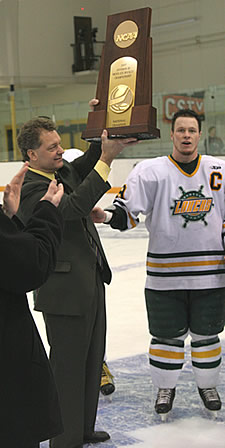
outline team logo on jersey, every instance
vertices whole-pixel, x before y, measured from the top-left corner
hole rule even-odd
[[[182,194],[178,200],[174,200],[174,206],[170,207],[172,211],[172,215],[180,215],[184,218],[184,222],[183,227],[187,226],[188,222],[193,221],[203,221],[206,226],[207,224],[205,218],[206,214],[210,212],[212,207],[214,206],[212,197],[205,197],[202,192],[203,188],[203,185],[201,185],[198,191],[194,190],[189,191],[185,191],[182,186],[178,186]]]

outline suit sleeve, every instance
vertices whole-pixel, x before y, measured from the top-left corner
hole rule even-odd
[[[64,193],[58,208],[66,220],[74,220],[86,217],[89,215],[93,207],[104,194],[104,193],[110,189],[110,184],[104,181],[98,173],[93,169],[86,178],[70,193]],[[20,220],[25,224],[31,215],[35,205],[36,205],[46,192],[48,188],[49,182],[44,179],[40,182],[27,182],[23,185],[19,210],[17,214]],[[65,169],[64,174],[65,176]]]
[[[104,193],[110,189],[110,184],[104,181],[98,173],[94,169],[91,172],[80,185],[77,186],[71,194],[64,193],[63,197],[59,206],[59,208],[63,215],[66,220],[74,220],[89,216],[91,211],[94,206],[104,194]]]
[[[69,164],[78,172],[82,180],[86,179],[85,178],[90,172],[92,170],[99,159],[101,155],[101,144],[95,143],[91,143],[88,150],[81,156],[77,158]]]
[[[32,215],[23,231],[17,229],[16,225],[6,216],[0,210],[0,234],[1,256],[2,263],[1,268],[1,287],[9,292],[16,293],[27,292],[41,286],[46,280],[55,267],[57,251],[61,242],[63,229],[62,216],[54,205],[47,201],[41,201],[35,208]]]

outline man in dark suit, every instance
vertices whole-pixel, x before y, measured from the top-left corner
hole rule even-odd
[[[43,311],[50,348],[50,359],[57,384],[65,433],[51,440],[51,448],[75,448],[82,447],[84,443],[96,443],[105,441],[110,438],[108,432],[94,430],[97,409],[102,365],[105,347],[105,305],[104,282],[109,284],[111,280],[111,273],[97,231],[89,216],[94,205],[110,187],[107,178],[112,160],[121,152],[125,145],[133,143],[135,139],[108,140],[106,130],[103,131],[101,144],[91,144],[89,150],[81,157],[70,163],[62,159],[63,150],[60,144],[61,140],[52,121],[43,117],[27,122],[21,129],[18,138],[18,143],[25,160],[29,160],[30,168],[26,175],[22,191],[19,217],[26,222],[37,202],[46,190],[51,179],[56,175],[64,186],[64,194],[59,208],[62,212],[65,222],[64,238],[59,253],[55,271],[39,291],[34,309]]]
[[[32,215],[25,228],[15,216],[19,205],[20,192],[25,174],[29,165],[25,164],[6,187],[0,212],[1,279],[0,290],[0,358],[1,362],[0,377],[1,388],[0,411],[0,438],[2,447],[13,448],[38,448],[40,442],[63,432],[61,417],[55,384],[51,369],[42,343],[28,306],[26,292],[38,287],[45,282],[49,274],[53,271],[56,261],[56,253],[62,239],[63,227],[63,218],[56,208],[59,203],[63,193],[62,185],[57,187],[54,181],[50,183],[48,191],[35,207]]]

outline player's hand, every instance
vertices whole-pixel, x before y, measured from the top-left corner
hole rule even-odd
[[[64,188],[62,183],[61,183],[57,185],[57,181],[56,180],[52,180],[49,185],[48,189],[46,193],[41,199],[41,201],[44,200],[46,200],[50,202],[57,207],[58,207],[59,204],[64,193]]]
[[[10,183],[6,185],[3,198],[3,210],[6,215],[10,218],[12,218],[12,216],[16,214],[19,207],[21,190],[24,179],[24,177],[27,171],[29,166],[29,162],[25,162],[21,169],[19,171],[13,178]]]
[[[94,207],[91,212],[90,215],[91,218],[94,223],[103,223],[105,221],[106,215],[105,211],[99,207]]]

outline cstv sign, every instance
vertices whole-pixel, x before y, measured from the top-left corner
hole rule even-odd
[[[204,99],[201,97],[194,96],[176,95],[172,95],[174,94],[170,95],[163,96],[163,120],[168,122],[172,120],[174,113],[181,109],[190,109],[194,111],[204,119]]]

